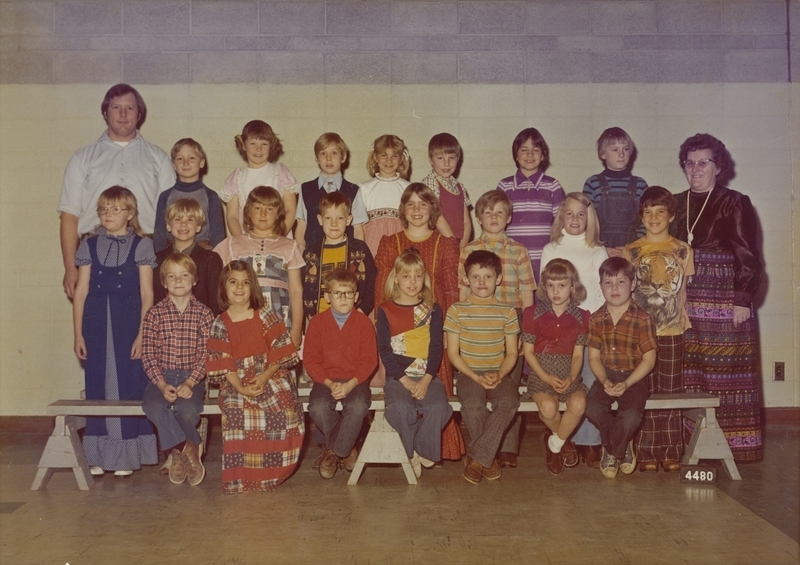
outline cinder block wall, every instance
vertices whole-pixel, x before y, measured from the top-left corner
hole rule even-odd
[[[426,145],[431,134],[447,130],[460,138],[465,156],[461,177],[474,199],[514,171],[509,145],[522,127],[537,126],[550,144],[553,164],[549,172],[569,190],[580,190],[586,177],[600,170],[593,143],[604,128],[619,124],[631,133],[639,149],[635,173],[678,192],[687,186],[676,160],[679,143],[699,130],[712,133],[727,143],[736,161],[737,175],[730,186],[751,196],[759,214],[768,273],[759,310],[766,407],[800,407],[800,275],[797,189],[798,157],[800,50],[788,31],[800,28],[800,1],[728,1],[322,1],[28,1],[0,0],[0,416],[44,414],[46,405],[56,398],[75,397],[83,386],[82,371],[72,353],[71,308],[60,287],[62,272],[55,210],[65,163],[77,148],[96,139],[104,129],[98,106],[107,87],[125,81],[140,89],[150,109],[141,133],[167,150],[179,137],[192,136],[209,152],[208,185],[215,189],[240,161],[232,142],[246,120],[262,118],[274,125],[286,148],[282,159],[301,181],[317,176],[311,147],[320,132],[338,131],[353,150],[346,176],[357,183],[366,179],[364,164],[372,139],[389,131],[405,139],[412,155],[414,180],[427,173]],[[773,362],[786,362],[787,382],[772,382]]]

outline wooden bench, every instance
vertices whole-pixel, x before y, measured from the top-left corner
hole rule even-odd
[[[55,416],[55,426],[41,457],[31,490],[38,490],[45,486],[56,468],[72,468],[80,490],[89,490],[95,485],[76,430],[85,427],[85,417],[144,416],[140,401],[120,401],[58,400],[47,407],[48,414]],[[681,409],[683,416],[695,421],[695,428],[682,462],[694,466],[700,459],[721,460],[732,480],[742,480],[725,437],[716,420],[715,410],[719,405],[719,398],[706,393],[682,393],[678,394],[654,394],[648,400],[645,409]],[[371,409],[376,413],[347,485],[356,485],[366,464],[400,464],[409,484],[418,484],[398,434],[385,420],[385,400],[381,389],[372,388]],[[215,399],[208,399],[205,404],[203,415],[217,415],[221,413]],[[538,408],[532,400],[521,399],[519,412],[538,412]],[[308,409],[308,390],[300,388],[304,411]],[[456,412],[462,408],[457,397],[450,397],[450,404]]]

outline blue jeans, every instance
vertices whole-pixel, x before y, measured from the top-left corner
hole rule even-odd
[[[202,443],[197,428],[203,408],[205,390],[204,383],[200,382],[192,388],[192,397],[188,399],[179,398],[173,403],[168,402],[156,385],[149,383],[145,391],[142,406],[147,417],[155,426],[157,430],[160,444],[162,450],[168,450],[187,440],[196,445]],[[191,374],[190,370],[167,369],[161,371],[167,383],[176,387],[183,383]]]
[[[325,446],[340,458],[344,458],[350,455],[363,425],[364,419],[371,405],[371,394],[368,382],[357,385],[345,398],[341,399],[342,407],[341,414],[335,409],[338,401],[334,399],[329,388],[323,384],[314,381],[309,397],[309,412],[318,429],[322,430],[325,440]]]

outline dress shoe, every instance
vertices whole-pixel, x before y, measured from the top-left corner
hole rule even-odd
[[[660,463],[662,467],[665,472],[676,472],[680,471],[681,466],[679,461],[675,460],[665,460]]]
[[[542,434],[542,442],[544,447],[546,463],[546,467],[551,474],[555,475],[562,474],[564,467],[564,462],[561,453],[553,453],[549,447],[549,438],[552,434],[552,432],[547,431]]]
[[[578,465],[579,461],[578,453],[575,445],[568,439],[563,446],[561,452],[563,460],[565,466],[570,468],[574,467]]]
[[[498,459],[494,459],[492,465],[488,468],[482,467],[482,476],[488,480],[496,480],[500,478],[502,473],[500,465]]]
[[[518,464],[517,454],[509,452],[501,452],[497,459],[498,464],[503,468],[507,467],[510,468],[517,468]]]
[[[357,449],[353,447],[349,455],[341,460],[341,464],[347,472],[352,472],[354,466],[357,461],[359,453]]]
[[[483,467],[471,457],[467,455],[464,471],[461,473],[464,479],[473,484],[478,484],[481,480],[483,476]]]
[[[648,461],[646,462],[640,462],[638,467],[640,472],[658,472],[658,463],[653,461]]]

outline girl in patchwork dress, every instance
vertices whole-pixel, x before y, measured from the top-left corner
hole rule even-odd
[[[399,216],[400,199],[406,187],[410,184],[407,178],[410,165],[410,159],[403,140],[394,135],[386,134],[375,139],[372,150],[367,161],[367,170],[374,178],[360,185],[359,191],[368,214],[368,222],[364,225],[366,243],[374,257],[377,252],[380,241],[383,236],[393,234],[403,229]]]
[[[583,417],[586,404],[587,388],[581,378],[584,347],[588,332],[589,312],[578,307],[586,295],[586,290],[580,282],[576,269],[569,261],[562,259],[552,259],[544,268],[537,294],[541,302],[524,310],[522,342],[525,358],[531,369],[526,396],[533,398],[539,409],[539,417],[549,429],[542,436],[546,458],[546,466],[551,474],[560,474],[565,466],[572,467],[578,464],[578,455],[575,447],[569,439]],[[559,412],[559,402],[565,402],[567,407],[563,415]]]
[[[73,303],[75,351],[77,357],[85,362],[85,387],[87,400],[142,400],[147,383],[141,360],[142,320],[153,302],[152,270],[156,265],[152,239],[144,238],[139,225],[136,198],[127,188],[115,186],[104,191],[98,199],[97,210],[101,224],[96,235],[83,239],[76,253],[75,263],[78,268],[78,280]],[[102,475],[106,469],[118,476],[129,476],[143,464],[156,464],[158,460],[156,438],[150,422],[144,417],[88,418],[83,441],[84,450],[92,475]]]
[[[257,276],[268,309],[272,309],[289,329],[294,345],[299,346],[301,342],[303,309],[301,268],[305,265],[297,241],[281,236],[285,231],[286,213],[283,200],[274,188],[262,186],[253,189],[248,196],[244,211],[245,234],[226,238],[214,250],[222,259],[222,263],[226,264],[233,260],[243,260],[250,264]]]
[[[221,384],[219,403],[222,413],[222,433],[223,443],[222,476],[223,490],[226,494],[272,490],[292,475],[297,465],[304,435],[304,416],[295,385],[288,370],[298,362],[294,347],[283,323],[272,310],[264,307],[264,301],[255,272],[247,262],[234,260],[223,268],[219,283],[220,306],[225,310],[213,323],[208,344],[207,376],[211,384]]]

